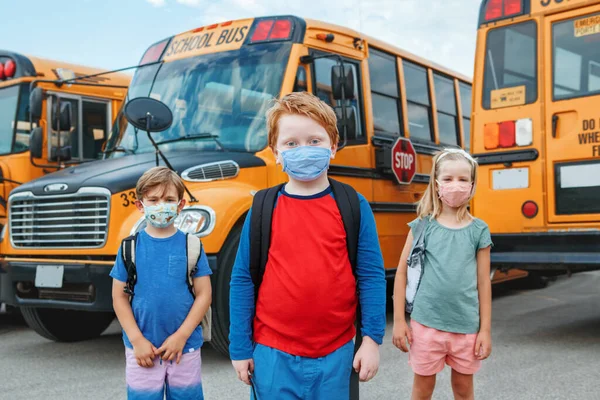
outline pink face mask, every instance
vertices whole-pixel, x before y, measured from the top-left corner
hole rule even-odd
[[[447,182],[442,184],[438,181],[439,192],[439,196],[442,201],[448,206],[454,208],[459,207],[463,205],[467,202],[471,195],[472,189],[472,183],[468,182]]]

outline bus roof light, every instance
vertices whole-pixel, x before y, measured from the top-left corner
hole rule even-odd
[[[163,52],[169,41],[169,39],[167,39],[155,44],[148,49],[140,61],[139,65],[143,65],[149,63],[155,62],[159,60],[163,53]]]
[[[4,68],[4,64],[0,63],[0,80],[4,80],[5,79]]]
[[[503,15],[503,1],[501,0],[489,0],[489,1],[486,8],[485,17],[486,21],[489,21],[498,19],[502,17]]]
[[[531,145],[533,141],[533,137],[532,120],[528,118],[524,119],[516,120],[516,146],[527,146]]]
[[[292,26],[290,20],[276,20],[272,30],[268,38],[274,40],[279,39],[289,39],[291,32]]]
[[[257,23],[255,28],[253,34],[251,38],[251,42],[257,42],[267,40],[272,27],[273,27],[274,21],[272,20],[264,20]]]
[[[505,148],[515,147],[515,121],[506,121],[499,124],[499,146]]]
[[[216,28],[220,25],[218,24],[213,24],[206,27],[207,30],[211,30]]]
[[[12,60],[8,60],[4,65],[4,74],[6,78],[11,78],[15,76],[16,70],[16,65],[14,61]]]
[[[498,124],[494,123],[484,124],[484,145],[485,149],[496,149],[499,145],[499,128]]]
[[[511,16],[518,15],[522,14],[523,9],[522,0],[504,0],[504,16],[506,17]]]
[[[526,201],[522,206],[522,212],[525,217],[530,219],[535,217],[538,213],[538,208],[537,204],[533,201]]]

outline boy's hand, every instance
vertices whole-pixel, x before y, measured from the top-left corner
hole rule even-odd
[[[247,359],[245,360],[232,360],[232,364],[236,372],[239,379],[248,385],[251,385],[250,378],[251,374],[253,374],[254,370],[254,363],[253,359]]]
[[[412,331],[405,320],[397,322],[394,322],[393,331],[393,343],[397,348],[406,353],[409,349],[406,342],[412,346]]]
[[[476,358],[479,360],[483,360],[489,357],[491,353],[492,349],[492,343],[491,332],[483,330],[478,333],[476,341],[475,350],[474,348]]]
[[[150,368],[154,366],[154,362],[153,361],[156,355],[157,350],[150,341],[143,337],[141,337],[137,340],[132,342],[135,357],[138,365],[145,368]]]
[[[379,345],[369,337],[365,336],[361,345],[354,358],[353,367],[358,374],[359,372],[359,377],[360,381],[365,382],[369,381],[377,374],[380,360]]]
[[[161,358],[166,361],[171,361],[175,359],[177,364],[179,364],[183,353],[183,349],[186,343],[188,338],[184,335],[180,333],[176,332],[167,338],[165,341],[157,351],[157,355],[161,355]]]

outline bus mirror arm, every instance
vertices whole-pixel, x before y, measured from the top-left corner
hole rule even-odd
[[[300,62],[304,64],[312,64],[316,59],[333,58],[338,62],[340,71],[339,70],[338,83],[340,94],[339,99],[341,103],[341,117],[342,121],[341,126],[343,127],[342,140],[343,140],[341,144],[338,143],[337,151],[341,150],[346,147],[348,138],[348,119],[346,107],[346,88],[347,84],[351,84],[350,97],[353,97],[353,89],[354,81],[351,69],[349,76],[346,75],[345,70],[345,64],[343,58],[337,54],[323,54],[321,55],[306,55],[300,57]],[[336,75],[336,71],[332,69],[332,93],[335,92],[334,87],[334,76]],[[348,79],[352,82],[347,82]]]

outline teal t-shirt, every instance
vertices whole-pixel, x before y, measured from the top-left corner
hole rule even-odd
[[[468,226],[456,229],[446,227],[434,220],[429,221],[424,235],[425,249],[425,254],[423,275],[414,302],[414,306],[411,318],[423,325],[442,331],[467,334],[477,333],[480,325],[477,280],[477,264],[476,257],[478,250],[488,247],[492,244],[489,228],[485,222],[475,218]],[[408,224],[412,230],[420,220],[416,219]]]

